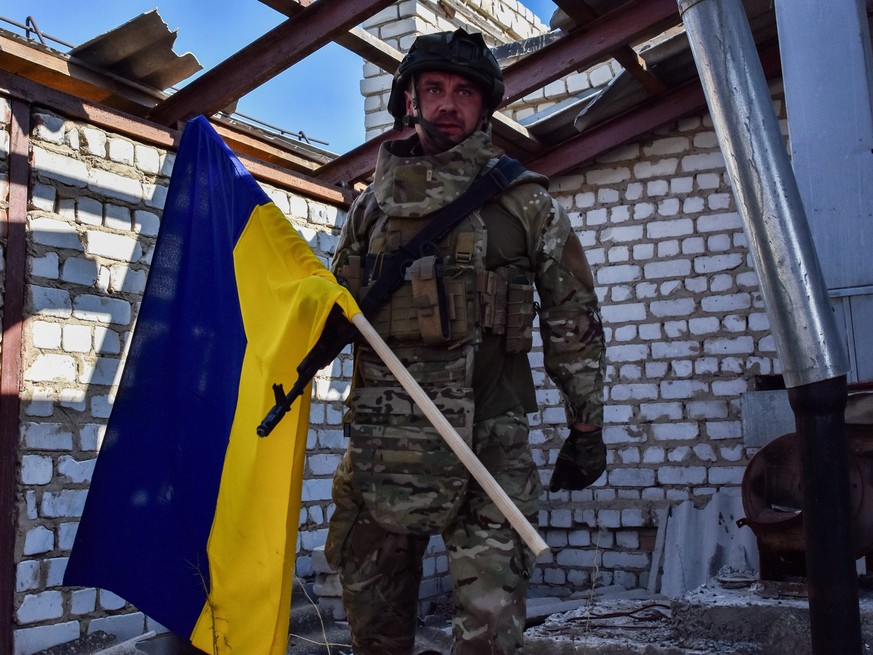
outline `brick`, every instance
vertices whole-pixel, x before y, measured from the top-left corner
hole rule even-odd
[[[58,463],[58,473],[74,483],[89,483],[96,463],[96,459],[91,459],[83,461],[79,461],[71,456],[65,455],[59,458]]]
[[[52,458],[39,455],[23,455],[21,459],[21,478],[23,483],[29,485],[44,485],[49,483],[52,479],[53,469]]]
[[[67,355],[49,354],[38,355],[26,370],[25,375],[26,379],[33,382],[47,381],[66,381],[70,382],[76,380],[77,370],[77,363],[75,359]]]
[[[677,169],[680,160],[673,158],[668,158],[655,161],[645,161],[635,164],[633,169],[634,177],[639,180],[643,180],[656,177],[668,177],[673,175]]]
[[[641,403],[639,409],[640,415],[640,419],[647,422],[653,422],[659,420],[668,420],[673,421],[681,419],[683,415],[683,407],[682,403],[675,402],[671,403],[665,403]]]
[[[662,398],[690,399],[695,397],[708,391],[708,387],[707,383],[697,380],[681,380],[679,381],[662,381],[659,385],[660,393]]]
[[[61,345],[62,326],[57,323],[51,323],[39,320],[31,322],[30,332],[33,345],[38,348],[49,349],[59,349]]]
[[[166,204],[166,199],[169,187],[164,184],[160,184],[142,183],[142,194],[146,206],[156,209],[162,209]]]
[[[655,471],[650,469],[628,468],[620,468],[609,471],[608,476],[608,485],[618,487],[646,487],[654,485],[655,481]]]
[[[612,400],[618,401],[656,399],[658,396],[658,383],[652,383],[630,384],[615,384],[610,387],[609,391],[609,395]]]
[[[613,325],[626,322],[635,321],[644,321],[648,316],[645,303],[626,303],[619,305],[604,305],[600,309],[605,323]]]
[[[125,261],[138,261],[142,256],[142,247],[137,239],[127,236],[90,230],[85,234],[86,252],[90,255]]]
[[[750,336],[742,336],[738,337],[725,337],[708,339],[704,341],[704,352],[707,354],[719,355],[738,354],[750,354],[754,352],[754,338]]]
[[[24,538],[24,542],[22,554],[26,556],[44,553],[51,551],[54,547],[54,532],[43,526],[37,526],[26,531]]]
[[[58,527],[58,548],[67,551],[71,550],[74,542],[79,523],[77,522],[62,522]]]
[[[119,596],[107,590],[100,589],[98,593],[98,599],[100,608],[106,610],[117,610],[121,609],[126,605],[126,601]]]
[[[712,214],[698,217],[696,220],[697,232],[704,233],[718,231],[740,230],[744,227],[742,221],[738,213],[734,212]]]
[[[675,440],[690,440],[699,438],[699,430],[696,423],[688,423],[673,422],[669,423],[658,423],[650,425],[653,436],[656,441]]]
[[[34,144],[32,148],[32,157],[34,173],[73,187],[84,188],[88,184],[89,172],[85,163],[67,156],[48,151]]]
[[[669,188],[669,183],[665,180],[656,180],[646,183],[646,192],[651,197],[667,195]]]
[[[152,174],[157,174],[160,170],[160,152],[155,148],[139,144],[135,144],[135,152],[134,163],[138,169],[145,173]]]
[[[557,553],[555,558],[557,565],[572,568],[593,568],[597,562],[598,551],[590,549],[574,548],[563,548]]]
[[[80,637],[80,629],[78,620],[54,624],[13,630],[14,648],[13,655],[30,655],[64,643],[72,641]]]
[[[79,615],[93,612],[96,606],[96,602],[97,590],[92,588],[80,589],[72,591],[71,595],[70,610],[73,615]]]
[[[691,271],[691,261],[686,259],[675,259],[670,261],[661,261],[648,263],[643,266],[644,276],[647,279],[654,279],[670,277],[683,277],[688,275]]]
[[[692,172],[704,170],[718,169],[720,170],[725,168],[724,157],[719,150],[714,152],[693,154],[682,157],[680,170],[684,172]]]
[[[697,355],[700,351],[700,344],[695,341],[684,341],[674,340],[666,342],[653,343],[651,347],[652,357],[656,359],[673,359],[679,357],[692,357]]]
[[[144,199],[143,185],[139,180],[124,176],[113,172],[100,169],[91,168],[87,176],[87,187],[93,192],[114,199],[136,204]]]
[[[47,588],[63,586],[63,578],[68,561],[68,557],[55,557],[44,560],[44,566],[46,570],[46,577],[45,584]]]
[[[696,310],[697,304],[694,298],[680,298],[674,300],[658,301],[650,303],[649,307],[652,315],[658,317],[687,316],[692,314]]]
[[[607,347],[607,359],[612,362],[643,361],[649,357],[649,349],[646,345],[636,344],[634,345],[612,346]]]
[[[60,259],[57,253],[50,252],[41,257],[32,257],[29,261],[31,275],[38,278],[55,279],[59,279],[59,263]]]
[[[742,424],[738,421],[710,421],[706,426],[706,435],[711,439],[738,439],[743,436],[743,429]]]
[[[33,132],[35,138],[57,144],[62,144],[65,132],[65,124],[63,119],[56,115],[45,113],[35,113],[33,119]]]
[[[131,308],[130,303],[124,300],[93,295],[84,294],[76,297],[73,303],[73,316],[85,320],[112,324],[129,325],[131,318]]]
[[[40,575],[41,565],[39,560],[26,560],[17,563],[16,568],[16,585],[15,592],[21,592],[35,589],[40,586]]]
[[[93,259],[79,258],[73,258],[66,259],[61,270],[61,278],[63,281],[84,286],[92,286],[96,283],[98,276],[98,268],[97,264]]]
[[[303,501],[323,501],[332,499],[331,492],[332,479],[308,479],[303,481],[302,498]]]
[[[311,473],[314,475],[332,475],[336,470],[341,460],[341,456],[336,454],[311,454],[307,459]]]
[[[43,494],[40,510],[41,516],[54,518],[57,517],[80,517],[83,509],[87,490],[63,490],[59,492],[47,492]]]
[[[67,249],[78,251],[84,251],[80,236],[76,230],[75,226],[66,221],[45,217],[35,217],[30,220],[30,235],[34,243],[54,248]]]
[[[698,485],[706,482],[707,468],[702,466],[694,467],[688,467],[684,466],[680,467],[663,466],[657,470],[658,484],[671,485]]]
[[[699,257],[694,260],[694,271],[699,274],[712,273],[718,271],[732,270],[742,265],[744,258],[742,254],[736,253],[723,255],[704,257]]]
[[[631,178],[631,171],[626,167],[595,169],[588,171],[585,177],[586,183],[592,186],[598,187],[606,185],[615,185],[625,181]]]
[[[58,402],[61,407],[69,408],[79,412],[85,411],[86,407],[86,392],[81,389],[71,389],[62,389],[58,395]]]
[[[648,569],[650,565],[649,556],[643,553],[631,553],[623,552],[603,551],[603,566],[607,568],[628,569]]]
[[[155,236],[159,233],[160,219],[157,214],[146,210],[136,210],[133,214],[133,229],[135,233],[145,236]]]
[[[739,466],[734,467],[713,467],[708,470],[708,480],[709,484],[721,486],[724,485],[732,485],[741,486],[746,468]]]

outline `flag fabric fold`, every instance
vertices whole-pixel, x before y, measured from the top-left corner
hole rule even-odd
[[[360,309],[203,117],[188,122],[179,146],[149,276],[126,363],[64,579],[65,584],[105,588],[128,600],[144,613],[208,653],[285,654],[309,412],[309,392],[304,393],[268,438],[258,438],[255,428],[274,403],[273,382],[289,388],[296,378],[295,368],[315,343],[335,302],[350,319]]]

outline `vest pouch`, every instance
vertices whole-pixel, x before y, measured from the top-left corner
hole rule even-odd
[[[422,340],[425,345],[432,345],[446,343],[451,337],[451,331],[449,323],[449,310],[446,303],[446,291],[441,258],[434,256],[427,256],[414,261],[408,269],[407,274],[411,282],[414,306],[417,312],[418,326]]]
[[[470,476],[465,467],[407,393],[403,389],[395,387],[370,387],[352,390],[351,400],[354,410],[349,429],[349,454],[353,480],[360,491],[368,511],[381,526],[390,531],[405,534],[427,535],[438,534],[449,524],[463,501]],[[455,386],[428,389],[427,394],[467,444],[471,444],[474,406],[472,389]]]
[[[380,305],[371,323],[378,333],[389,343],[404,342],[419,342],[420,340],[417,312],[413,302],[413,293],[410,284],[403,284],[388,299]],[[358,300],[363,300],[371,285],[363,288]]]
[[[506,309],[506,331],[505,335],[506,347],[506,352],[511,353],[529,352],[532,346],[532,325],[534,314],[534,287],[524,275],[516,275],[508,285]]]

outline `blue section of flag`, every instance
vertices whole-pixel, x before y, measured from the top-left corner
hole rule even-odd
[[[233,249],[254,208],[269,199],[202,116],[188,123],[178,150],[150,272],[129,353],[64,580],[65,584],[99,587],[113,591],[174,632],[188,637],[203,608],[209,583],[206,547],[214,514],[225,453],[237,403],[239,377],[246,346],[233,265]]]

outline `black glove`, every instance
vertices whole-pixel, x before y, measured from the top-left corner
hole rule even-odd
[[[602,439],[602,431],[598,429],[593,431],[584,432],[571,428],[570,433],[560,450],[549,485],[549,491],[554,492],[561,490],[582,490],[597,480],[606,468],[606,449]]]

